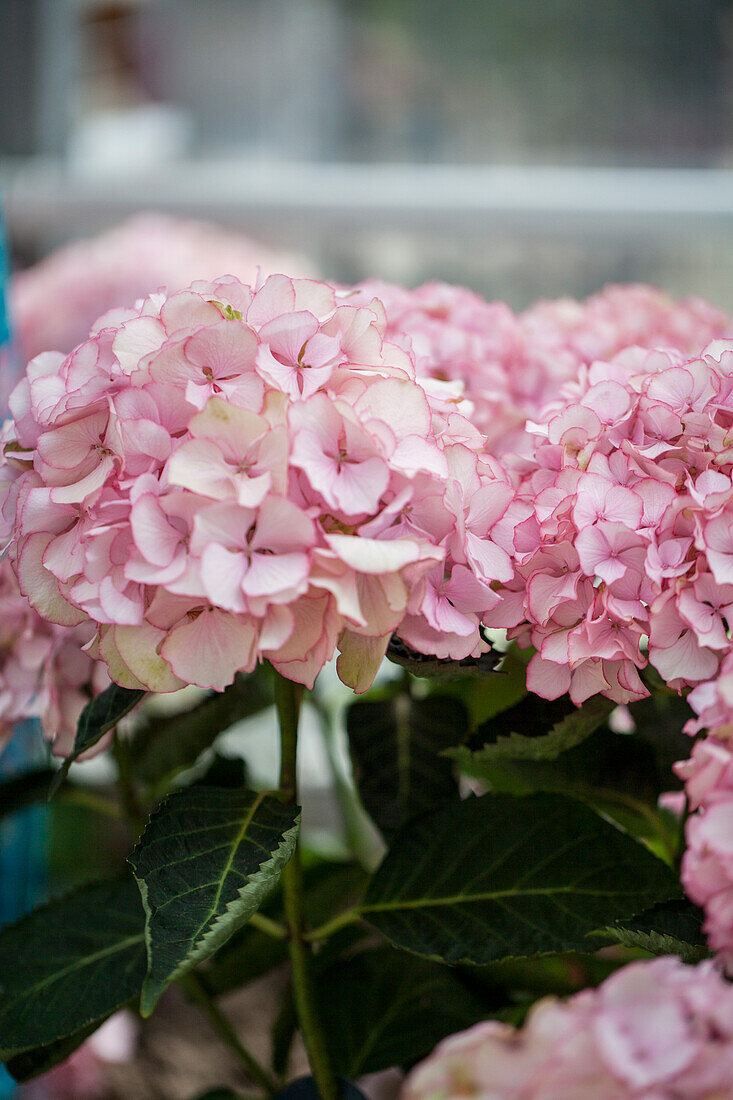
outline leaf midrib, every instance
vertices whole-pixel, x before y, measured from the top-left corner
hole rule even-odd
[[[134,935],[96,952],[92,955],[88,955],[56,971],[51,975],[30,986],[23,989],[19,995],[25,998],[30,994],[39,993],[48,986],[62,979],[75,971],[80,970],[93,965],[106,957],[125,950],[138,943],[144,943],[144,932]],[[7,1013],[8,1008],[13,1006],[13,1000],[4,1006],[3,1015]]]
[[[428,907],[451,906],[475,902],[524,897],[541,896],[552,896],[560,894],[572,894],[591,897],[619,897],[628,894],[631,890],[592,890],[571,885],[521,890],[512,889],[439,897],[434,898],[430,897],[365,904],[359,907],[359,912],[363,913],[405,909],[414,909]]]
[[[229,856],[220,876],[217,890],[209,912],[190,939],[192,945],[196,944],[203,931],[218,914],[218,909],[224,885],[231,872],[236,855],[246,835],[248,829],[251,824],[255,814],[266,797],[267,792],[259,792],[242,823],[235,838],[232,842]]]

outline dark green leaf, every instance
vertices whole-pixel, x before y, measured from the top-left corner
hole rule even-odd
[[[273,703],[270,680],[262,670],[250,676],[238,675],[232,684],[222,692],[210,695],[188,712],[168,716],[152,715],[135,732],[129,744],[129,751],[132,773],[138,781],[147,785],[154,785],[193,765],[203,751],[209,747],[222,732],[238,721],[254,714]]]
[[[555,791],[568,794],[587,802],[604,815],[619,823],[624,829],[653,846],[654,850],[669,860],[674,859],[679,839],[679,824],[657,804],[660,791],[669,787],[669,779],[659,772],[652,746],[639,736],[613,733],[607,726],[602,726],[585,741],[560,755],[557,761],[504,760],[482,763],[467,758],[461,762],[466,772],[484,781],[495,791],[518,794],[540,791]]]
[[[467,711],[459,700],[438,696],[414,701],[402,694],[390,700],[356,702],[348,708],[346,719],[350,747],[358,788],[365,808],[385,834],[389,834],[407,819],[445,798],[456,796],[458,790],[451,762],[439,755],[442,750],[461,741],[468,730]]]
[[[679,884],[670,869],[642,846],[578,801],[547,793],[518,798],[507,795],[488,795],[437,809],[402,828],[369,887],[362,910],[368,920],[399,947],[448,962],[487,963],[504,957],[588,949],[588,933],[679,894]]]
[[[141,892],[146,913],[146,939],[148,951],[148,974],[143,987],[141,1010],[147,1017],[170,982],[210,955],[250,918],[276,883],[296,844],[300,810],[264,793],[195,786],[175,792],[154,812],[130,859]]]
[[[17,1082],[22,1083],[47,1072],[68,1059],[101,1025],[98,1021],[90,1026],[47,1045],[26,1051],[10,1059],[5,1067]]]
[[[86,886],[37,910],[13,926],[0,930],[0,1062],[23,1052],[52,1043],[98,1023],[139,993],[145,974],[144,916],[138,890],[132,878]]]
[[[619,922],[602,930],[602,934],[627,947],[638,948],[655,955],[671,954],[679,955],[685,963],[696,963],[709,955],[702,929],[704,917],[703,911],[686,900],[673,900],[656,906],[643,912],[629,920]]]
[[[521,703],[493,719],[481,728],[484,734],[490,731],[496,736],[474,753],[464,746],[449,752],[470,772],[473,766],[505,759],[521,759],[539,761],[550,761],[578,745],[604,724],[616,704],[600,696],[596,696],[587,701],[582,708],[575,708],[553,723],[549,731],[533,715],[536,705],[534,698],[527,697]],[[518,732],[527,728],[530,732]]]
[[[248,777],[248,771],[246,761],[240,757],[230,757],[215,752],[205,772],[191,786],[210,786],[240,790],[247,787]]]
[[[485,1003],[464,986],[454,971],[440,964],[404,956],[385,946],[335,963],[318,980],[318,992],[322,1019],[336,1073],[349,1077],[378,1072],[392,1066],[409,1066],[429,1053],[441,1038],[470,1026],[487,1015]]]
[[[54,769],[43,768],[12,777],[0,783],[0,819],[43,799],[48,796],[50,785],[56,774]]]
[[[91,748],[143,699],[146,693],[142,690],[127,689],[113,683],[105,690],[91,700],[84,708],[78,722],[74,745],[71,753],[64,761],[54,780],[49,794],[52,795],[66,776],[71,765],[81,754]]]
[[[653,749],[645,740],[635,735],[613,733],[605,724],[579,745],[564,752],[554,761],[513,760],[497,761],[483,765],[476,762],[465,770],[471,774],[487,780],[493,787],[520,792],[538,790],[567,790],[591,793],[594,789],[621,792],[643,800],[654,806],[662,789],[668,789],[669,778],[658,774]]]
[[[466,745],[473,751],[480,750],[485,744],[493,744],[500,738],[507,738],[516,732],[530,735],[541,736],[577,709],[567,694],[552,701],[525,692],[516,703],[495,713],[486,721],[472,731]]]

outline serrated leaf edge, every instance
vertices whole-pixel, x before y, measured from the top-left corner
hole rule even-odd
[[[514,731],[508,736],[503,736],[473,752],[464,746],[443,750],[443,755],[449,756],[464,764],[483,764],[512,759],[518,760],[551,761],[585,741],[606,720],[616,705],[611,700],[590,700],[599,712],[591,719],[591,725],[586,728],[580,723],[580,729],[573,735],[573,727],[585,710],[584,717],[591,718],[588,703],[554,724],[546,734],[532,737]]]
[[[150,924],[155,912],[149,902],[147,881],[138,877],[133,863],[133,872],[140,891],[146,918],[144,934],[148,959],[148,972],[142,988],[139,1013],[145,1018],[151,1015],[162,993],[171,983],[208,957],[250,919],[277,883],[281,871],[293,855],[299,830],[301,815],[299,811],[292,825],[282,833],[282,839],[277,848],[237,892],[237,897],[230,902],[195,946],[162,985],[152,982],[153,949]],[[221,878],[222,885],[229,873],[235,856],[258,809],[272,792],[267,791],[258,793],[232,845],[232,850]],[[251,888],[269,880],[269,884],[260,895],[255,889],[256,904],[249,904],[242,894]],[[194,936],[199,935],[203,926],[215,915],[213,910]],[[162,810],[172,795],[156,809]],[[138,850],[144,837],[144,832],[133,854]],[[230,915],[236,918],[230,922],[226,919]],[[243,907],[237,912],[241,902]]]
[[[590,934],[591,936],[606,937],[626,948],[645,950],[656,956],[677,955],[686,963],[696,963],[711,956],[709,949],[702,945],[693,945],[670,934],[653,931],[646,932],[621,926],[607,926]]]

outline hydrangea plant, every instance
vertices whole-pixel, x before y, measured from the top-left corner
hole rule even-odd
[[[674,302],[648,287],[610,288],[585,302],[541,303],[520,315],[459,288],[431,285],[413,292],[375,282],[348,289],[274,274],[251,287],[230,276],[109,311],[70,354],[45,352],[30,362],[2,432],[2,527],[7,556],[0,569],[0,732],[7,739],[17,718],[37,712],[62,767],[5,785],[3,814],[51,789],[61,801],[81,794],[71,764],[110,745],[119,791],[81,792],[97,810],[123,818],[131,850],[118,876],[85,883],[0,933],[0,1058],[22,1080],[62,1061],[123,1004],[148,1017],[174,982],[202,1009],[262,1096],[283,1089],[294,1033],[301,1031],[317,1095],[332,1100],[362,1075],[429,1060],[407,1075],[406,1099],[725,1096],[733,1091],[733,1007],[725,973],[733,957],[733,665],[733,322],[703,301]],[[336,757],[339,734],[347,735],[354,782],[334,763],[347,843],[340,862],[316,856],[300,837],[297,742],[305,692]],[[220,996],[289,960],[290,972],[268,1065],[256,1059],[221,1009]],[[273,705],[280,725],[280,782],[272,791],[248,783],[242,762],[211,755],[218,734]],[[333,662],[344,688],[337,707],[320,674]]]

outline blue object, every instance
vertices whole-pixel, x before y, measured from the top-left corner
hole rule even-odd
[[[3,1066],[0,1066],[0,1097],[3,1100],[7,1097],[12,1096],[16,1089],[15,1083],[12,1077],[7,1072]]]
[[[15,921],[45,899],[46,865],[46,825],[47,809],[45,805],[26,807],[4,820],[0,832],[0,926]],[[46,763],[38,721],[34,719],[18,724],[9,743],[0,757],[0,779],[19,774],[33,766]]]

